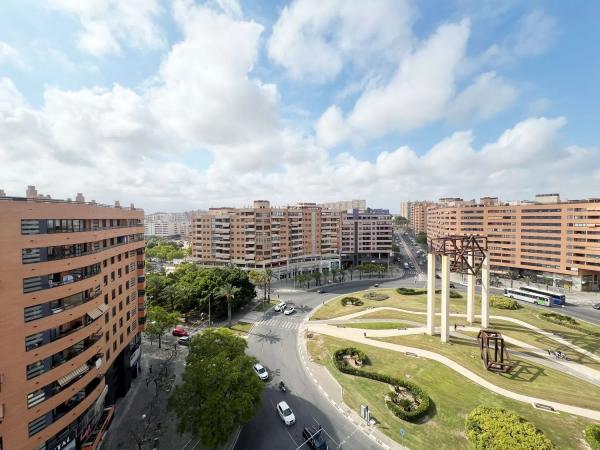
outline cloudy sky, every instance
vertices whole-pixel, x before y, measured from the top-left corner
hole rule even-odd
[[[9,195],[23,195],[27,183],[56,198],[72,197],[81,190],[88,200],[132,202],[150,212],[249,204],[254,199],[269,199],[275,203],[366,198],[370,205],[398,210],[400,200],[497,195],[505,199],[526,199],[542,192],[560,192],[564,198],[600,197],[599,105],[600,101],[600,2],[477,0],[434,1],[388,0],[199,1],[185,0],[3,0],[0,4],[0,187]]]

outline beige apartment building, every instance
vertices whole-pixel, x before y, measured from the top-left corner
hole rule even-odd
[[[323,203],[317,204],[322,208],[334,210],[339,211],[347,211],[355,209],[362,210],[360,211],[366,210],[367,206],[366,205],[366,200],[360,199],[355,199],[347,201],[342,201]]]
[[[25,197],[8,197],[0,191],[0,337],[0,449],[11,450],[97,449],[112,416],[115,399],[128,393],[132,377],[137,376],[140,362],[140,334],[145,320],[143,211],[132,207],[121,207],[117,202],[114,207],[85,202],[80,193],[74,201],[61,201],[38,195],[34,187],[30,186]]]
[[[427,201],[417,201],[415,202],[410,202],[409,207],[409,226],[412,230],[415,235],[421,233],[427,233],[427,208],[434,203]]]
[[[495,197],[482,198],[479,202],[456,199],[443,199],[437,204],[429,207],[427,222],[428,237],[433,238],[442,236],[475,234],[487,237],[493,271],[516,270],[524,274],[541,275],[552,279],[556,285],[572,286],[573,290],[600,291],[600,199],[561,201],[557,193],[538,196],[534,202],[501,202]]]
[[[389,264],[392,248],[393,229],[392,216],[388,210],[380,209],[369,209],[362,211],[355,209],[342,215],[342,237],[341,256],[344,266],[368,263]]]
[[[212,208],[207,211],[194,214],[193,219],[192,246],[192,256],[202,265],[216,265],[233,264],[244,269],[270,268],[283,272],[313,267],[339,267],[340,229],[341,216],[339,212],[325,209],[310,203],[303,203],[295,206],[279,207],[272,207],[269,201],[260,200],[254,202],[253,207],[241,208]]]
[[[387,261],[391,252],[392,230],[391,216],[387,210],[368,210],[361,212],[355,208],[351,213],[320,207],[313,203],[302,203],[294,206],[274,207],[267,200],[254,201],[253,207],[241,208],[213,208],[208,211],[196,213],[193,218],[192,255],[200,265],[216,265],[233,264],[244,269],[273,268],[282,278],[295,272],[327,268],[338,268],[343,264],[357,264],[361,261]]]

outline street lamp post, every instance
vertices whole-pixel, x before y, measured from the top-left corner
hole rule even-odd
[[[208,326],[211,327],[211,305],[212,295],[213,297],[212,291],[210,294],[209,292],[208,299],[209,306],[208,315]]]

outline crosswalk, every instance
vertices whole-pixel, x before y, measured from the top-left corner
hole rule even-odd
[[[256,322],[255,326],[267,327],[267,328],[290,329],[298,329],[301,322],[294,320],[288,320],[277,318],[269,318],[271,319],[266,319]]]

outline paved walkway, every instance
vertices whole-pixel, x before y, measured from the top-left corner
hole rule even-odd
[[[456,371],[470,380],[491,391],[509,398],[526,403],[550,406],[556,410],[600,421],[600,411],[593,410],[569,405],[516,393],[497,386],[445,356],[429,351],[403,345],[369,339],[363,335],[364,330],[351,328],[341,328],[326,324],[314,324],[308,323],[307,327],[310,331],[368,345],[403,353],[410,353],[439,362]],[[424,329],[394,330],[368,330],[369,337],[384,337],[392,335],[401,335],[414,334],[417,330],[424,333]]]

